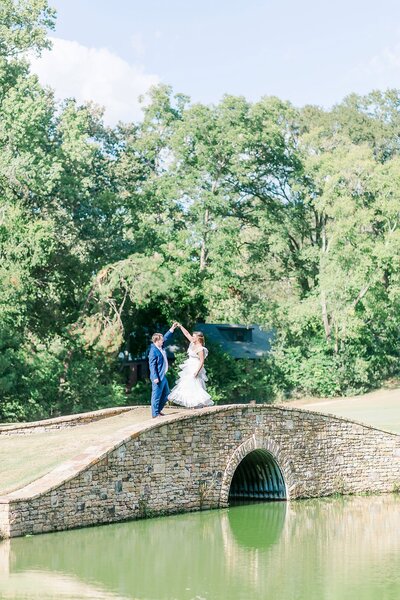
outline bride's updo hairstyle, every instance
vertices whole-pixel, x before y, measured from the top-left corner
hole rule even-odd
[[[194,331],[193,334],[193,336],[197,336],[202,346],[205,346],[205,339],[204,334],[200,331]]]

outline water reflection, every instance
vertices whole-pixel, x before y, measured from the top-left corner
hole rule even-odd
[[[284,526],[288,504],[285,502],[274,502],[272,503],[257,503],[250,505],[238,505],[229,510],[225,515],[229,523],[229,527],[234,539],[231,543],[235,542],[239,547],[253,549],[267,549],[278,541],[282,532]]]
[[[400,596],[400,496],[380,496],[313,500],[303,502],[258,504],[227,509],[25,538],[0,543],[0,598],[16,599],[83,598],[178,600],[202,599],[263,600],[375,600],[379,597],[385,600],[397,600]]]

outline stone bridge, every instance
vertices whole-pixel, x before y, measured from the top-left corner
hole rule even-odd
[[[182,412],[122,429],[112,442],[101,443],[23,488],[0,498],[0,535],[5,538],[179,512],[224,507],[234,499],[284,500],[344,494],[393,492],[400,490],[400,436],[345,419],[306,410],[266,405],[229,405]]]

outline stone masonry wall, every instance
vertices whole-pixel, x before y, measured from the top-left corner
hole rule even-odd
[[[39,533],[155,515],[226,506],[232,474],[244,456],[254,448],[264,448],[273,454],[284,475],[288,498],[315,497],[336,493],[391,492],[400,485],[400,436],[327,415],[295,409],[266,406],[251,406],[237,405],[212,408],[157,420],[130,437],[79,473],[57,486],[30,498],[21,490],[0,499],[0,534],[5,537]]]

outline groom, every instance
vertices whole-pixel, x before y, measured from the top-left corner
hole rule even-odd
[[[165,415],[161,412],[165,405],[170,392],[168,382],[165,376],[168,370],[168,362],[166,353],[164,346],[173,334],[178,324],[174,323],[169,330],[164,336],[160,333],[154,333],[152,337],[152,342],[149,353],[149,361],[150,377],[152,384],[151,406],[152,410],[152,418]]]

